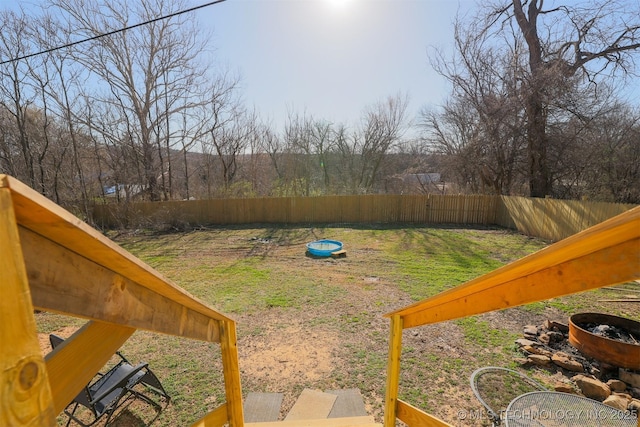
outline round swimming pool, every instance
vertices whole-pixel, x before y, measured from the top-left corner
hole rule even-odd
[[[306,246],[309,253],[315,256],[328,257],[334,252],[341,250],[343,246],[342,242],[333,240],[324,239],[308,243]]]

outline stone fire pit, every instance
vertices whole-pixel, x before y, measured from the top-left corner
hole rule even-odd
[[[524,327],[524,337],[515,341],[526,358],[516,359],[523,367],[532,366],[540,367],[552,374],[555,382],[553,386],[556,391],[577,394],[602,402],[620,410],[631,411],[636,414],[640,409],[640,371],[622,367],[612,364],[608,361],[601,360],[580,351],[570,343],[570,325],[562,322],[548,320],[541,325],[528,325]]]

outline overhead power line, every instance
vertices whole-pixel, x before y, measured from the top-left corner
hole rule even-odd
[[[63,45],[33,53],[0,62],[0,65],[13,62],[51,52],[73,46],[90,41],[122,32],[145,25],[173,17],[207,7],[226,1],[227,0],[217,0],[211,2],[163,16],[146,21],[130,26],[84,39]]]

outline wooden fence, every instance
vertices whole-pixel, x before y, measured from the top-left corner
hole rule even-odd
[[[97,205],[94,210],[94,221],[102,227],[133,226],[142,226],[156,224],[187,224],[194,225],[203,224],[226,225],[261,223],[297,224],[304,223],[441,223],[464,224],[493,224],[500,201],[499,197],[473,195],[469,196],[415,195],[361,195],[357,196],[286,197],[278,198],[215,199],[206,200]]]
[[[148,202],[121,204],[96,205],[94,209],[94,223],[104,228],[133,227],[174,227],[205,225],[233,225],[258,223],[279,224],[391,223],[428,224],[497,225],[518,230],[523,233],[553,241],[557,241],[632,208],[633,205],[502,196],[464,195],[359,195],[353,196],[290,197],[274,198],[220,199],[190,201]]]
[[[545,199],[507,196],[502,196],[498,206],[495,224],[508,228],[515,229],[526,235],[534,236],[553,241],[561,240],[631,209],[637,205],[586,201]]]

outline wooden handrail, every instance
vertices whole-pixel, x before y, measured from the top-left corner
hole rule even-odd
[[[0,384],[5,384],[0,401],[0,425],[32,426],[55,426],[55,417],[89,381],[119,347],[138,329],[212,342],[221,343],[226,399],[225,410],[216,412],[213,418],[218,420],[223,414],[231,427],[243,426],[242,400],[234,320],[202,302],[165,278],[156,271],[68,212],[20,182],[6,175],[0,175],[0,282],[4,291],[0,300],[0,340],[3,344],[0,366]],[[35,326],[34,309],[50,311],[91,320],[44,360],[40,352]]]
[[[414,425],[447,425],[443,421],[429,418],[430,424],[424,424],[426,418],[398,400],[401,342],[401,333],[396,332],[399,326],[404,329],[455,319],[585,291],[611,285],[640,279],[640,206],[628,211],[563,240],[544,249],[466,283],[414,304],[387,314],[391,321],[391,337],[386,399],[385,427],[395,426],[395,420],[402,412],[405,423],[412,425],[411,420],[421,419]]]

